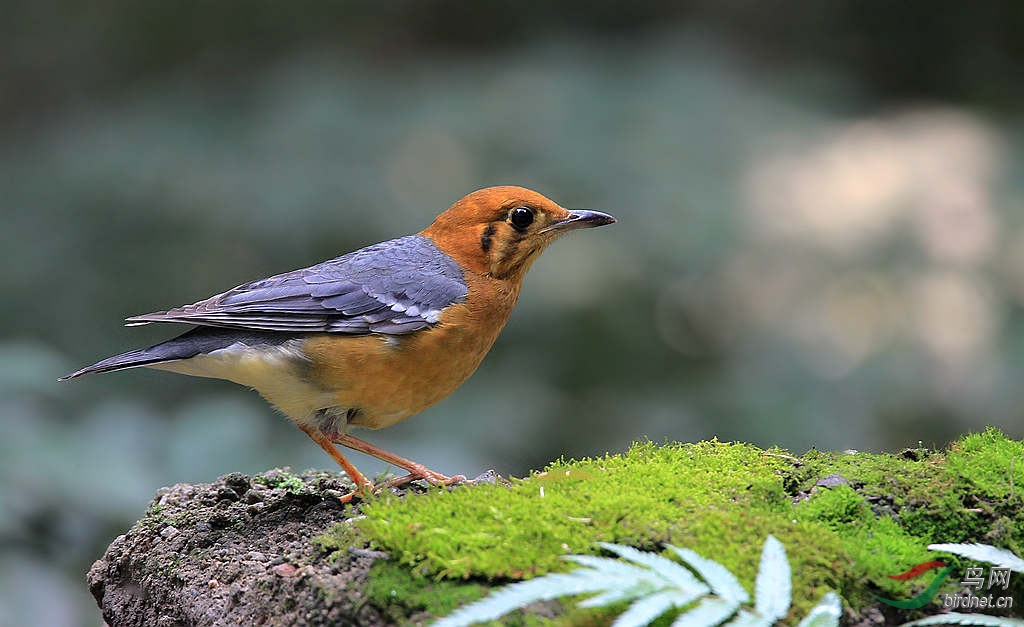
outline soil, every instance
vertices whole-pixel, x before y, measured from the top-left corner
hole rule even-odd
[[[116,538],[88,573],[89,587],[110,627],[142,625],[164,627],[222,625],[387,625],[378,609],[362,600],[360,593],[372,562],[387,555],[362,548],[350,548],[347,554],[326,558],[311,540],[333,525],[358,516],[358,506],[344,506],[336,499],[348,490],[336,474],[322,472],[293,476],[285,470],[272,470],[252,478],[235,472],[211,484],[179,485],[159,490],[145,517],[127,533]]]

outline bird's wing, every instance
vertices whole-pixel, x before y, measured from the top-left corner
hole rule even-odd
[[[247,283],[205,300],[175,309],[127,318],[128,326],[158,322],[178,322],[206,326],[281,332],[321,332],[360,335],[375,333],[398,335],[414,332],[437,322],[444,308],[465,299],[468,290],[460,267],[426,237],[413,235],[377,244],[314,266]]]

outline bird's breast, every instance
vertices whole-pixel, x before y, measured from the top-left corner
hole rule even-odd
[[[301,347],[310,364],[309,381],[333,394],[337,408],[357,409],[350,421],[351,425],[380,428],[396,423],[435,404],[450,394],[475,371],[493,344],[508,318],[518,294],[518,285],[488,290],[487,298],[470,296],[466,301],[445,308],[437,325],[407,335],[393,336],[373,335],[354,337],[323,334],[309,337]]]

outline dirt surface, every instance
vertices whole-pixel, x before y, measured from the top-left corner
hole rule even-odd
[[[87,574],[89,587],[110,627],[142,625],[163,627],[201,625],[386,625],[378,609],[361,601],[360,591],[372,562],[386,555],[354,546],[340,556],[325,557],[311,540],[332,525],[358,515],[358,507],[342,506],[336,498],[348,490],[337,474],[312,472],[297,477],[279,469],[252,477],[233,472],[211,484],[179,485],[159,490],[146,515],[127,533],[117,538]]]

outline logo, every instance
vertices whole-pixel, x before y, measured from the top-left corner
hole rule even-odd
[[[935,568],[943,568],[923,591],[909,600],[896,600],[888,599],[872,594],[874,598],[888,605],[902,609],[918,609],[930,603],[937,594],[939,589],[948,577],[954,568],[940,561],[930,561],[916,565],[905,572],[897,575],[887,575],[891,579],[902,581],[914,579]]]
[[[946,593],[942,595],[942,607],[948,609],[1008,609],[1013,607],[1013,599],[1009,596],[995,596],[993,592],[983,595],[978,593],[995,589],[1007,590],[1009,588],[1011,568],[990,567],[987,577],[983,567],[967,567],[959,584],[966,589],[963,594],[950,594]],[[955,568],[940,561],[929,561],[917,565],[898,575],[887,575],[891,580],[908,581],[916,578],[931,570],[938,568],[942,569],[922,592],[910,599],[904,600],[887,599],[874,594],[872,596],[883,603],[902,609],[919,609],[931,602],[938,594],[939,589]]]

